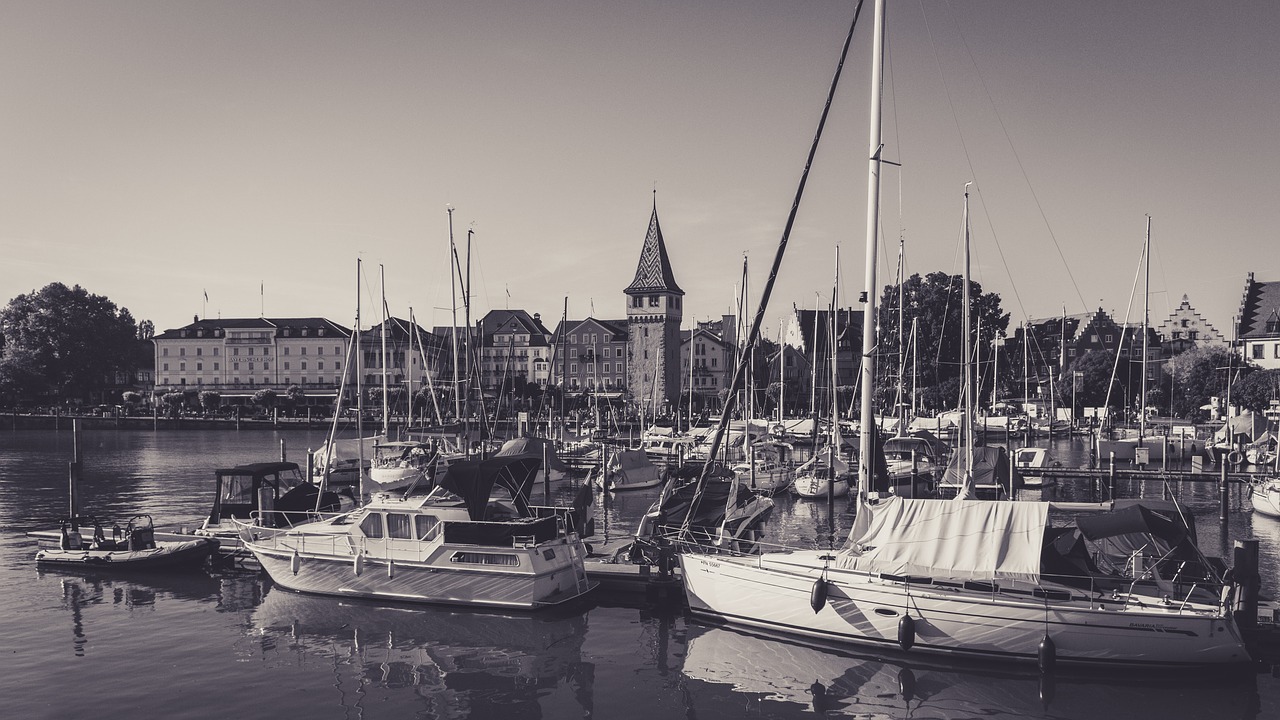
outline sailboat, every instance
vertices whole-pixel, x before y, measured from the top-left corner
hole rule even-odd
[[[1164,459],[1165,438],[1155,438],[1147,436],[1146,419],[1147,415],[1146,400],[1146,387],[1148,356],[1148,327],[1149,317],[1148,304],[1151,219],[1148,215],[1146,225],[1146,234],[1143,253],[1143,266],[1146,279],[1144,293],[1142,333],[1142,377],[1140,394],[1139,425],[1137,435],[1132,437],[1102,438],[1100,428],[1097,443],[1098,457],[1104,461],[1112,457],[1118,460],[1140,462],[1140,451],[1146,455],[1148,461]]]
[[[831,405],[830,432],[826,447],[815,452],[811,459],[797,468],[793,488],[799,497],[812,498],[845,497],[849,491],[849,465],[840,455],[842,440],[839,421],[837,384],[838,376],[837,359],[838,321],[838,249],[836,262],[837,272],[829,318],[828,337],[831,367]]]
[[[890,498],[874,506],[867,501],[873,458],[873,433],[861,433],[855,525],[840,549],[793,550],[748,556],[694,549],[679,554],[685,593],[691,612],[701,617],[833,643],[961,657],[1038,663],[1046,673],[1058,663],[1126,667],[1180,667],[1246,663],[1250,659],[1227,599],[1236,588],[1224,582],[1195,546],[1194,524],[1173,504],[1116,503],[1111,512],[1079,516],[1072,525],[1050,525],[1050,503]],[[880,153],[880,95],[883,54],[884,0],[875,0],[866,268],[866,317],[875,317]],[[861,408],[864,428],[871,428],[876,334],[873,321],[864,325]]]

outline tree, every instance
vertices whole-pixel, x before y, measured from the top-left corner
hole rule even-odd
[[[1106,350],[1092,350],[1074,360],[1070,366],[1070,373],[1081,373],[1077,380],[1074,375],[1068,375],[1068,380],[1057,387],[1059,405],[1074,408],[1078,414],[1083,407],[1101,407],[1106,405],[1113,409],[1123,408],[1129,394],[1123,384],[1117,379],[1113,384],[1113,372],[1118,378],[1126,376],[1125,360],[1117,371],[1115,354]]]
[[[1255,412],[1262,412],[1268,409],[1272,401],[1280,397],[1277,393],[1277,389],[1280,384],[1280,371],[1274,370],[1254,370],[1243,375],[1231,387],[1231,398],[1232,404]]]
[[[5,356],[0,362],[0,381],[12,391],[31,394],[52,394],[56,399],[85,398],[91,390],[103,388],[117,372],[131,369],[130,359],[137,333],[137,324],[127,309],[119,308],[106,297],[92,294],[78,285],[70,288],[61,283],[51,283],[40,290],[17,296],[0,312],[0,325],[3,329]]]
[[[137,333],[138,339],[146,340],[153,339],[155,332],[154,323],[149,320],[143,320],[138,324]]]
[[[200,393],[199,400],[202,408],[207,412],[212,413],[216,411],[221,404],[221,396],[218,391],[207,390]]]
[[[1225,395],[1228,367],[1240,368],[1241,362],[1228,348],[1205,346],[1190,349],[1170,359],[1166,366],[1166,372],[1173,376],[1173,411],[1177,417],[1193,418],[1204,413],[1200,408],[1209,403],[1210,397]]]
[[[899,288],[897,284],[886,286],[879,307],[879,326],[878,345],[885,351],[882,357],[894,358],[883,366],[896,366],[897,360],[893,355],[899,345],[899,334],[903,335],[903,348],[909,342],[913,318],[919,322],[916,337],[922,388],[961,376],[960,365],[964,337],[957,330],[963,326],[963,276],[936,271],[922,278],[919,274],[914,274],[902,283],[903,327],[898,327]],[[973,343],[989,347],[992,339],[1004,333],[1008,326],[1009,314],[1002,311],[1000,294],[984,293],[980,284],[969,280],[972,328],[968,329]]]
[[[257,390],[253,397],[254,404],[269,411],[276,406],[278,395],[274,389],[268,388]]]

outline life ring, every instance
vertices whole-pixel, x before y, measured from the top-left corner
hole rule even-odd
[[[1232,465],[1240,465],[1243,461],[1243,454],[1237,450],[1232,450],[1227,456],[1228,463]]]

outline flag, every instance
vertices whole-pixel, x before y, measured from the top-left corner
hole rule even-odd
[[[204,300],[207,304],[209,298],[208,297],[207,290],[205,290],[203,294],[204,294]]]

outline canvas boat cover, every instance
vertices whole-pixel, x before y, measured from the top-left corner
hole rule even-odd
[[[1219,443],[1241,441],[1247,443],[1253,441],[1264,433],[1267,429],[1267,422],[1266,417],[1247,410],[1232,418],[1214,433],[1214,442]],[[1228,426],[1230,430],[1230,437],[1228,437]]]
[[[913,499],[893,497],[877,505],[860,507],[849,541],[837,560],[838,567],[855,570],[900,576],[921,576],[970,580],[1010,579],[1038,583],[1040,578],[1042,545],[1048,521],[1048,503],[1028,502]]]
[[[973,480],[975,488],[1009,488],[1010,472],[1008,454],[1004,448],[992,446],[973,447]],[[965,478],[964,474],[966,459],[964,450],[959,448],[952,454],[944,474],[941,484],[948,487],[963,487]],[[1021,478],[1015,476],[1013,488],[1021,487]]]
[[[504,487],[511,495],[521,517],[528,517],[531,513],[527,500],[535,476],[541,466],[541,459],[529,457],[495,457],[484,460],[457,460],[450,464],[439,485],[460,498],[466,503],[470,519],[483,522],[494,485]]]
[[[660,469],[653,464],[643,450],[624,450],[616,453],[610,457],[607,470],[610,475],[616,479],[615,483],[619,485],[631,485],[656,480],[660,475]]]
[[[542,460],[545,446],[549,469],[564,472],[568,470],[567,466],[558,456],[551,441],[542,438],[532,437],[521,437],[506,441],[494,455],[496,457],[534,457]]]
[[[317,474],[322,474],[327,464],[332,461],[334,467],[345,462],[350,463],[363,456],[366,468],[375,455],[375,447],[386,444],[388,440],[384,434],[362,438],[337,439],[332,442],[323,444],[313,454]]]

